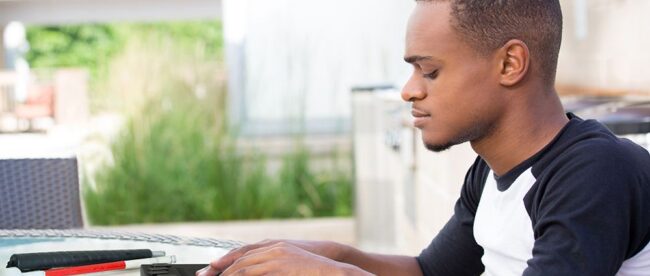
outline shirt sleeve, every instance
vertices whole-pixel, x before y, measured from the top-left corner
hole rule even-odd
[[[650,226],[649,181],[649,158],[647,153],[603,150],[603,147],[589,147],[581,150],[589,150],[590,154],[577,154],[558,162],[557,171],[549,174],[547,179],[537,179],[541,184],[536,188],[541,190],[533,191],[526,196],[532,197],[524,200],[531,203],[527,207],[532,219],[535,239],[532,258],[527,262],[528,266],[523,276],[562,275],[615,275],[625,260],[635,255],[648,243]]]
[[[481,261],[483,250],[474,239],[473,230],[474,218],[482,190],[483,184],[489,170],[483,161],[477,158],[477,160],[469,170],[465,178],[465,182],[462,188],[460,197],[457,201],[454,210],[454,214],[444,227],[432,241],[428,247],[422,251],[420,255],[416,258],[424,275],[447,276],[445,275],[466,276],[480,275],[484,271],[484,267]]]

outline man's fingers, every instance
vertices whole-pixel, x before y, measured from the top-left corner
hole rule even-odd
[[[249,251],[254,249],[258,247],[256,243],[251,245],[246,245],[235,249],[230,251],[230,252],[223,256],[221,258],[211,262],[210,266],[215,269],[221,271],[225,270],[228,267],[236,260],[238,259]]]
[[[277,242],[272,244],[265,246],[249,250],[240,257],[245,257],[247,256],[259,254],[265,252],[269,252],[273,250],[277,250],[272,252],[277,253],[278,253],[277,249],[280,248],[285,248],[294,247],[284,242]]]
[[[280,240],[267,240],[269,239],[253,244],[246,245],[232,250],[228,253],[217,260],[211,262],[210,265],[213,268],[217,270],[222,271],[229,267],[232,263],[246,254],[251,251],[275,245],[283,242]]]
[[[231,272],[227,271],[222,274],[222,276],[245,276],[268,275],[269,271],[273,271],[273,267],[271,266],[267,263],[263,263],[263,264],[254,265],[240,268]]]
[[[223,256],[219,259],[210,262],[209,267],[212,269],[221,271],[228,267],[229,266],[238,258],[236,255],[230,253],[228,254]]]
[[[237,271],[241,270],[242,268],[254,266],[278,259],[281,256],[289,253],[290,249],[283,244],[276,244],[268,247],[264,247],[249,251],[241,257],[235,261],[225,270],[223,275],[228,275]]]

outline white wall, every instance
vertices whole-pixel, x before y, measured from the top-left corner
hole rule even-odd
[[[563,43],[560,54],[557,83],[604,89],[638,90],[650,93],[650,77],[647,73],[647,69],[650,65],[650,19],[648,15],[650,9],[650,1],[644,0],[561,0],[564,16],[564,26]]]
[[[0,26],[0,69],[5,67],[5,58],[4,41],[3,42],[4,37],[3,33],[4,31],[4,26]]]
[[[335,1],[310,0],[225,0],[224,5],[225,28],[229,66],[231,71],[230,88],[232,117],[244,123],[244,128],[251,132],[268,133],[280,133],[305,128],[309,131],[320,132],[331,132],[344,131],[349,127],[350,105],[350,88],[357,84],[388,82],[397,84],[401,83],[410,69],[402,60],[405,23],[415,1],[373,0]]]

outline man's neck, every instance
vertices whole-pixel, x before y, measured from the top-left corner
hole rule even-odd
[[[502,176],[518,165],[534,155],[541,150],[552,141],[569,121],[564,112],[562,105],[554,91],[550,91],[533,99],[522,99],[507,112],[495,126],[489,134],[482,138],[471,142],[474,151],[482,157],[497,175]]]

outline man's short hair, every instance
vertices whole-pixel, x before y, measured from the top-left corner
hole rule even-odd
[[[481,54],[488,54],[502,46],[511,39],[520,39],[528,46],[534,62],[539,62],[538,67],[541,71],[544,79],[552,84],[555,79],[558,55],[561,43],[562,33],[562,14],[559,0],[415,0],[419,2],[440,1],[451,1],[452,26],[466,42]]]

